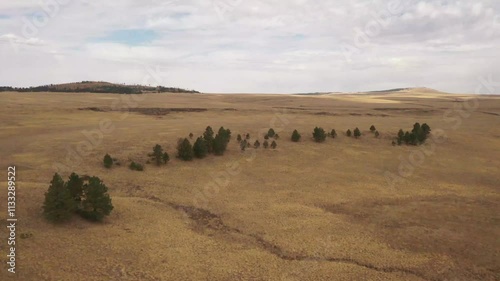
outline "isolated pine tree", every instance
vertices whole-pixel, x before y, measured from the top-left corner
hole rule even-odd
[[[101,221],[106,216],[110,214],[113,209],[113,206],[109,194],[107,193],[108,189],[101,180],[97,177],[91,177],[88,182],[88,183],[84,185],[83,191],[83,199],[79,213],[84,218],[94,221]]]
[[[324,142],[326,138],[326,134],[323,128],[319,127],[315,127],[313,133],[313,137],[316,142]]]
[[[374,125],[371,125],[370,130],[372,133],[376,131],[376,129]]]
[[[271,144],[271,148],[274,149],[277,147],[277,144],[274,140]]]
[[[190,161],[192,160],[194,155],[193,150],[193,148],[191,144],[187,138],[186,137],[183,141],[178,144],[177,151],[177,157],[185,161]]]
[[[113,163],[113,161],[112,157],[108,154],[107,153],[104,157],[103,161],[104,167],[108,168],[108,169],[112,167]]]
[[[301,136],[297,130],[295,129],[292,134],[291,139],[294,142],[299,142],[301,137]]]
[[[201,158],[199,159],[206,157],[206,156],[208,153],[208,149],[206,143],[206,142],[202,137],[198,137],[193,146],[193,148],[194,156],[197,158]]]
[[[356,127],[353,132],[354,132],[354,136],[355,138],[359,138],[361,135],[361,134],[360,130]]]
[[[52,222],[58,223],[68,221],[71,217],[77,206],[75,199],[68,188],[67,189],[63,180],[58,173],[55,173],[52,180],[47,192],[45,194],[45,199],[43,205],[43,213],[46,219]]]
[[[133,161],[132,161],[130,165],[129,164],[129,169],[136,171],[143,171],[144,169],[143,165],[140,164]]]
[[[349,128],[346,132],[346,136],[349,137],[351,137],[352,133],[350,129]]]
[[[335,130],[336,129],[332,129],[330,133],[330,136],[333,138],[337,137],[337,134]]]

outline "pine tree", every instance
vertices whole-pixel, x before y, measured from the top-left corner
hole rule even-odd
[[[193,158],[193,148],[191,144],[187,138],[186,138],[181,142],[180,142],[177,148],[178,153],[177,156],[179,158],[185,161],[191,161]]]
[[[225,136],[226,135],[217,134],[214,140],[214,154],[217,155],[223,155],[227,147],[228,142]]]
[[[374,125],[371,125],[370,130],[372,133],[376,131],[376,129]]]
[[[268,131],[267,135],[269,138],[273,138],[275,134],[275,132],[273,128],[270,128]]]
[[[326,138],[326,134],[323,128],[319,127],[315,127],[313,133],[313,137],[316,142],[324,142]]]
[[[354,136],[355,138],[359,138],[361,135],[361,134],[360,130],[356,127],[354,130]]]
[[[166,152],[164,152],[162,156],[163,163],[166,164],[169,162],[170,158],[169,154]]]
[[[247,141],[246,139],[244,140],[240,143],[240,147],[243,152],[247,147]]]
[[[208,149],[206,143],[206,142],[202,137],[198,137],[193,146],[193,148],[194,156],[197,158],[201,158],[199,159],[206,157],[206,156],[208,153]]]
[[[346,132],[346,136],[349,137],[351,137],[352,133],[350,129],[349,128]]]
[[[112,157],[108,154],[107,153],[104,157],[103,162],[105,168],[109,168],[108,169],[112,167],[113,163]]]
[[[83,179],[79,177],[76,173],[72,173],[69,178],[65,185],[75,202],[79,202],[83,192],[83,183],[84,185]]]
[[[213,153],[213,152],[214,132],[210,126],[207,126],[207,127],[203,135],[203,137],[206,143],[208,153]]]
[[[242,137],[239,133],[237,136],[237,141],[239,144],[242,140]]]
[[[378,138],[380,134],[379,133],[376,129],[375,133],[374,133],[376,138]]]
[[[268,148],[269,144],[267,140],[266,139],[263,143],[263,146],[266,150]]]
[[[271,144],[271,148],[274,149],[277,147],[277,143],[273,140],[273,142]]]
[[[72,195],[72,191],[66,187],[64,181],[58,173],[55,173],[52,180],[47,192],[45,194],[45,198],[43,206],[43,213],[46,219],[52,222],[58,223],[61,222],[68,221],[71,217],[77,206],[75,199]]]
[[[301,137],[301,136],[297,130],[295,129],[292,134],[291,139],[294,142],[299,142]]]
[[[248,132],[246,135],[246,140],[249,140],[250,139],[250,135]]]
[[[423,123],[421,127],[425,135],[429,135],[431,131],[431,129],[427,123]]]
[[[194,135],[192,134],[194,133],[190,133],[189,136],[190,139],[192,139]]]
[[[256,149],[260,147],[260,143],[257,139],[254,143],[254,148]]]
[[[140,164],[133,161],[132,161],[130,165],[129,164],[129,169],[136,171],[142,171],[144,170],[143,165]]]
[[[80,215],[85,218],[94,221],[101,221],[106,216],[110,214],[113,209],[113,207],[110,196],[107,192],[108,190],[106,186],[98,177],[91,177],[86,185],[85,183],[83,190],[84,192],[83,198],[84,198],[81,204],[81,208],[79,211]]]
[[[405,134],[403,130],[401,128],[398,132],[398,144],[399,144],[404,141],[404,136]]]
[[[274,136],[274,139],[277,140],[281,137],[276,133]]]
[[[163,148],[161,147],[162,146],[158,144],[153,148],[152,159],[155,161],[156,165],[160,166],[162,164],[163,158]]]
[[[332,129],[330,133],[330,136],[333,138],[337,137],[337,134],[335,130],[336,129]]]

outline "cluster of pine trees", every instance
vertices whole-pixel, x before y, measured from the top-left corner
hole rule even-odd
[[[271,147],[272,149],[276,149],[277,145],[277,144],[276,140],[279,139],[279,135],[275,132],[273,128],[270,128],[266,134],[264,136],[264,140],[262,144],[263,148],[267,149],[267,148]],[[243,135],[242,137],[239,133],[237,136],[237,140],[240,145],[240,149],[243,151],[251,147],[250,137],[251,139],[251,137],[249,133]],[[261,144],[259,140],[256,140],[252,146],[256,149],[260,148]],[[270,145],[269,143],[270,139],[273,139]]]
[[[68,221],[75,213],[86,219],[93,221],[102,221],[103,218],[111,213],[113,206],[105,184],[97,177],[81,177],[74,173],[70,175],[69,179],[66,183],[57,172],[53,177],[47,192],[45,194],[45,198],[43,206],[43,214],[49,221],[57,223]]]
[[[431,128],[425,123],[421,125],[418,122],[413,125],[413,128],[411,132],[407,131],[405,132],[401,129],[399,130],[398,135],[396,141],[397,144],[400,145],[404,143],[408,145],[418,145],[424,143],[431,131]]]

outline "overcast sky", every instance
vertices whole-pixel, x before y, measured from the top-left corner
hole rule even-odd
[[[473,92],[478,84],[478,77],[491,75],[496,82],[500,79],[500,0],[471,1],[363,0],[338,1],[330,0],[78,0],[17,0],[0,2],[0,85],[24,86],[92,80],[132,84],[139,83],[182,87],[207,92],[274,92],[287,93],[329,91],[351,92],[406,87],[428,87],[451,92]]]

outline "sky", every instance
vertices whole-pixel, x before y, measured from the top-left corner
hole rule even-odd
[[[353,92],[408,87],[427,87],[454,93],[474,93],[482,78],[500,82],[500,0],[468,1],[436,0],[335,0],[106,0],[17,0],[0,2],[0,86],[31,86],[81,81],[106,81],[118,83],[172,86],[217,93],[292,93],[315,92]]]

